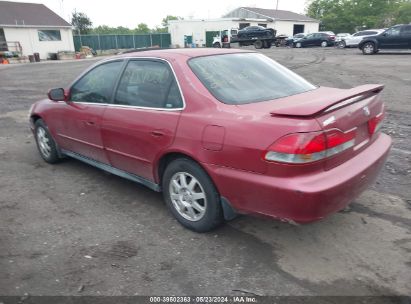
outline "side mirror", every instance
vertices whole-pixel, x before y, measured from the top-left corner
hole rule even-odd
[[[65,101],[66,99],[66,97],[65,92],[63,88],[57,88],[49,90],[48,94],[48,98],[53,101]]]

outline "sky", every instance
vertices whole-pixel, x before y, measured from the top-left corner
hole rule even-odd
[[[73,0],[12,0],[10,1],[41,3],[48,7],[68,21],[70,20],[71,12],[75,9],[79,12],[85,13],[91,20],[94,26],[103,25],[103,24],[115,27],[120,26],[135,28],[140,23],[146,23],[151,28],[161,25],[161,20],[168,15],[173,15],[183,17],[186,19],[192,18],[196,19],[213,18],[219,18],[224,14],[240,6],[247,6],[272,9],[276,8],[277,0],[150,0],[117,0],[113,1]],[[278,9],[285,10],[289,10],[298,13],[304,13],[307,0],[278,0]]]

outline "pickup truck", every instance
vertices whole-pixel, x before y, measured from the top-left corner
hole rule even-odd
[[[230,28],[232,29],[220,31],[219,35],[214,37],[213,39],[213,43],[212,44],[214,48],[223,48],[225,47],[230,48],[230,43],[235,42],[237,37],[238,32],[238,28]]]
[[[364,55],[371,55],[376,53],[380,50],[387,49],[411,49],[411,23],[406,25],[396,25],[389,28],[385,31],[377,35],[369,36],[362,39],[358,46],[362,51]]]

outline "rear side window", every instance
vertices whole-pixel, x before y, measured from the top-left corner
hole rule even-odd
[[[411,35],[411,25],[407,25],[409,26],[405,26],[402,30],[402,34],[405,35]]]
[[[297,94],[317,88],[301,77],[267,57],[261,54],[253,53],[244,53],[242,54],[230,54],[209,56],[193,58],[189,61],[189,65],[198,78],[210,92],[215,97],[223,103],[232,104],[244,104],[270,100]]]
[[[183,101],[174,75],[168,64],[159,61],[139,60],[134,60],[129,62],[120,80],[115,98],[115,104],[152,108],[179,108],[183,107]]]
[[[101,103],[109,103],[112,95],[115,83],[118,77],[124,61],[115,61],[113,62],[105,63],[98,66],[91,70],[72,86],[70,91],[71,101],[78,102]]]

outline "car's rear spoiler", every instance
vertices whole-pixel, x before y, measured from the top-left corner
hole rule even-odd
[[[288,97],[278,101],[275,105],[275,109],[271,110],[270,113],[273,116],[308,116],[314,116],[320,113],[336,109],[364,99],[373,95],[377,94],[383,90],[384,85],[377,84],[361,85],[351,89],[340,89],[321,87],[312,91]]]

